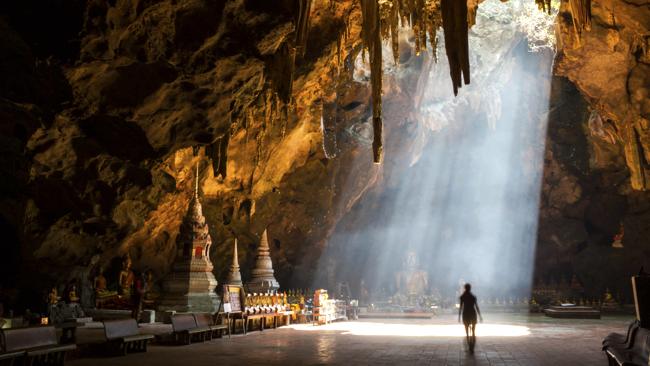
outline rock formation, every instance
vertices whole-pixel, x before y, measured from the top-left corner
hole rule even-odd
[[[563,2],[558,19],[558,37],[559,53],[557,59],[556,72],[567,77],[573,81],[603,122],[603,127],[613,139],[612,144],[621,144],[630,175],[631,187],[636,190],[647,190],[650,186],[648,181],[650,150],[650,50],[647,36],[650,32],[650,4],[643,1],[603,0],[582,1]]]

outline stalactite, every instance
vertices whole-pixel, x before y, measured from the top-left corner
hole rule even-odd
[[[340,76],[342,61],[342,55],[344,43],[345,33],[345,29],[337,38],[337,65],[336,63],[337,69],[337,78],[339,74]]]
[[[338,150],[336,136],[336,126],[337,106],[337,102],[323,102],[321,108],[321,115],[320,119],[322,136],[323,136],[323,150],[326,158],[330,159],[336,157]]]
[[[362,30],[362,35],[364,46],[368,51],[371,71],[372,102],[373,116],[373,160],[376,164],[381,162],[383,150],[382,139],[382,104],[381,100],[382,96],[382,51],[380,23],[380,16],[378,0],[361,0],[363,25]]]
[[[390,31],[392,51],[393,56],[395,64],[399,64],[399,7],[396,0],[391,3],[390,14]]]
[[[468,44],[468,26],[467,19],[468,15],[467,2],[455,0],[441,0],[442,21],[444,32],[446,53],[449,61],[450,71],[453,87],[454,95],[457,95],[459,89],[462,85],[461,75],[466,85],[470,83]]]
[[[298,54],[301,58],[304,54],[306,47],[307,38],[309,30],[309,18],[312,0],[298,0],[299,6],[296,22],[295,41],[296,47],[298,50]]]
[[[398,9],[398,0],[393,0],[379,3],[380,19],[380,25],[381,37],[384,39],[390,39],[394,61],[397,65],[399,58],[399,46],[398,42],[399,38],[398,27],[399,14]]]
[[[272,126],[273,118],[273,91],[269,88],[268,87],[265,91],[264,110],[265,119],[265,123],[270,126]]]
[[[292,92],[294,67],[296,56],[296,48],[292,47],[288,42],[284,42],[277,52],[274,54],[273,63],[270,76],[273,86],[283,102],[287,103],[290,101]]]
[[[476,24],[476,16],[478,8],[479,2],[479,0],[468,0],[467,3],[467,18],[468,26],[471,27]],[[541,0],[537,0],[535,1],[539,1]],[[545,1],[547,0],[543,0],[541,1]]]
[[[426,4],[425,0],[415,0],[415,8],[413,9],[412,16],[414,19],[415,25],[414,23],[413,29],[415,37],[416,45],[416,55],[418,55],[424,50],[426,50],[426,34],[427,28],[426,19]]]
[[[591,0],[569,0],[569,5],[573,21],[574,30],[579,39],[581,36],[583,30],[589,31],[591,28]]]
[[[429,40],[433,59],[437,63],[437,30],[442,26],[442,22],[440,14],[440,5],[439,1],[431,1],[427,2],[425,11],[426,17],[426,23]]]
[[[535,1],[538,6],[539,10],[547,12],[549,14],[551,14],[551,0],[535,0]]]
[[[281,121],[280,132],[281,138],[285,138],[286,132],[288,122],[289,114],[288,109],[289,109],[288,105],[283,103],[281,107],[280,114]]]
[[[206,156],[210,157],[212,162],[213,172],[214,177],[221,175],[222,178],[226,178],[227,156],[227,151],[230,135],[228,132],[211,144],[206,147],[205,152]]]

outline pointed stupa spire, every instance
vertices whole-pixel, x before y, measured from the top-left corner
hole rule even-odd
[[[241,279],[241,275],[238,260],[238,248],[237,238],[235,238],[233,252],[233,256],[229,274],[227,280],[227,284],[231,285],[242,286],[243,284]]]
[[[255,267],[251,273],[252,277],[250,283],[248,283],[249,291],[256,292],[261,292],[277,290],[280,287],[278,282],[275,278],[270,255],[270,247],[269,247],[267,230],[265,229],[261,237],[257,253]]]
[[[267,229],[265,229],[262,235],[259,248],[259,252],[266,251],[267,253],[265,254],[270,254],[270,248],[268,242],[268,238]]]
[[[195,184],[195,198],[198,198],[198,194],[199,178],[199,163],[197,160],[196,167]]]
[[[195,180],[194,195],[190,202],[190,206],[188,210],[188,215],[190,215],[192,219],[191,220],[195,222],[199,225],[203,225],[205,219],[202,212],[202,206],[199,199],[198,189],[199,187],[199,162],[197,161],[196,165],[195,176]]]

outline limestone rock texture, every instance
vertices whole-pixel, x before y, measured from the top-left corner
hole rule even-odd
[[[570,15],[568,2],[563,2],[557,22],[559,51],[556,66],[557,74],[566,76],[575,84],[601,118],[604,128],[616,142],[622,144],[626,163],[630,171],[632,187],[637,190],[646,190],[650,188],[649,172],[650,150],[650,4],[642,0],[593,0],[591,4],[591,24],[587,29],[576,32]]]
[[[650,5],[647,1],[592,0],[591,5],[591,23],[582,30],[574,28],[569,2],[562,2],[556,25],[558,49],[554,73],[570,80],[553,80],[541,205],[537,261],[537,281],[548,284],[570,281],[573,272],[582,274],[579,279],[586,287],[588,296],[599,298],[608,287],[629,301],[629,277],[650,260],[650,240],[647,232],[650,225],[649,165],[650,157]],[[612,247],[616,237],[622,237],[623,248]]]
[[[369,77],[356,77],[354,63],[361,50],[361,8],[355,1],[313,1],[305,40],[303,52],[294,51],[300,8],[294,0],[237,0],[26,0],[2,2],[0,8],[0,189],[1,284],[17,303],[38,303],[48,288],[105,268],[108,279],[116,278],[120,257],[129,252],[137,272],[151,269],[159,280],[168,272],[174,259],[177,233],[194,191],[193,167],[200,162],[199,193],[213,242],[211,256],[217,281],[225,283],[235,237],[239,242],[242,276],[249,279],[261,233],[267,228],[276,278],[285,287],[307,287],[312,284],[314,267],[335,225],[382,177],[384,167],[399,163],[390,159],[390,150],[405,149],[416,122],[401,112],[410,106],[422,62],[409,47],[399,47],[400,72],[383,77],[384,120],[385,156],[383,165],[372,164],[372,93]],[[558,15],[558,34],[561,47],[555,71],[571,80],[586,100],[589,130],[584,130],[584,121],[563,127],[566,133],[550,134],[546,175],[559,174],[546,185],[543,220],[559,220],[565,229],[557,249],[576,252],[595,227],[606,244],[621,219],[646,257],[650,200],[644,190],[649,187],[650,123],[648,32],[650,21],[648,3],[642,0],[592,0],[592,29],[575,36],[566,8]],[[572,144],[561,139],[583,131],[590,151],[590,176],[569,170],[574,155],[565,156],[553,149]],[[588,212],[601,212],[597,205],[613,213],[611,218]]]
[[[211,253],[217,278],[222,284],[228,272],[233,241],[238,238],[244,278],[248,278],[261,232],[267,227],[277,279],[286,286],[310,286],[310,270],[334,222],[376,178],[382,169],[372,164],[372,153],[363,140],[370,112],[370,83],[353,81],[350,66],[360,50],[360,9],[351,2],[319,2],[312,4],[306,46],[291,65],[298,5],[295,1],[215,0],[148,1],[144,0],[60,0],[44,3],[33,1],[2,3],[0,22],[0,94],[1,182],[0,224],[3,247],[0,282],[21,303],[38,303],[43,290],[79,277],[78,273],[105,269],[109,283],[119,269],[119,256],[130,253],[136,271],[152,270],[159,280],[168,272],[174,259],[176,235],[193,193],[193,168],[198,160],[200,172],[199,192],[214,245]],[[325,158],[322,119],[343,120],[327,133],[344,135],[333,148],[338,158]],[[94,266],[89,264],[93,256],[101,257]]]

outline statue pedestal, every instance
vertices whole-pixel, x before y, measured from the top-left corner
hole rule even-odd
[[[164,294],[158,306],[158,311],[195,312],[204,312],[215,313],[219,307],[220,301],[214,289],[218,283],[211,272],[187,272],[182,270],[176,271],[171,275],[167,277],[163,283]]]

